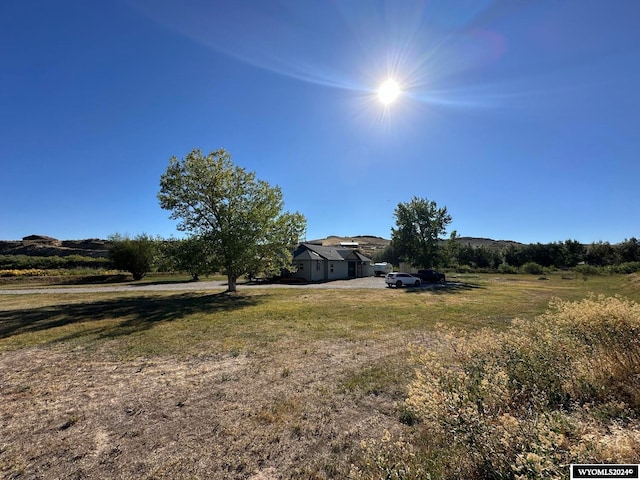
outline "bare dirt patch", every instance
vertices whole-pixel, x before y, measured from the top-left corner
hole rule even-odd
[[[187,478],[270,479],[293,478],[344,478],[353,459],[360,453],[360,440],[381,437],[385,429],[394,432],[406,427],[398,421],[398,408],[403,396],[393,389],[372,394],[341,388],[342,379],[372,364],[406,357],[407,340],[398,335],[382,342],[322,341],[301,345],[286,340],[264,352],[203,356],[181,359],[163,357],[125,362],[110,361],[60,349],[30,348],[1,354],[2,374],[0,378],[0,477],[9,478]]]

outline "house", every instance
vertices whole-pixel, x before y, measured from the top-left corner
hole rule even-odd
[[[311,243],[301,243],[293,254],[294,276],[312,282],[354,278],[372,276],[373,274],[372,260],[365,256],[355,249],[330,246],[323,246]]]

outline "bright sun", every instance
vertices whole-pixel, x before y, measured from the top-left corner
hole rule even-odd
[[[383,104],[388,105],[394,102],[397,98],[401,92],[399,85],[393,79],[389,79],[382,83],[378,90],[378,98]]]

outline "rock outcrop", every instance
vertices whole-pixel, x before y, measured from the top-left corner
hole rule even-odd
[[[0,255],[19,255],[42,256],[62,256],[77,255],[96,258],[108,256],[109,241],[98,239],[70,240],[59,240],[52,237],[40,235],[30,235],[18,241],[0,241]]]

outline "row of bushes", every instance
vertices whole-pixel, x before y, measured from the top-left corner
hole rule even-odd
[[[412,441],[400,439],[378,441],[375,449],[363,451],[371,460],[358,468],[352,478],[367,478],[373,468],[385,478],[500,479],[567,479],[570,463],[637,463],[640,454],[640,304],[618,297],[599,296],[576,302],[553,301],[548,312],[532,321],[517,320],[505,331],[486,330],[472,335],[443,327],[442,348],[414,351],[418,377],[410,386],[406,406],[417,423]]]
[[[528,263],[535,263],[547,268],[554,266],[561,269],[572,268],[583,263],[601,267],[618,265],[630,262],[640,262],[640,240],[634,237],[613,245],[607,242],[597,242],[587,245],[574,240],[544,244],[509,244],[502,248],[483,245],[474,246],[469,243],[464,244],[458,239],[442,240],[439,245],[439,251],[431,263],[442,268],[453,268],[457,266],[468,266],[474,269],[486,269],[494,271],[503,263],[518,268]],[[387,262],[395,264],[413,259],[411,252],[403,251],[393,241],[383,249],[376,251],[373,258],[375,262]]]
[[[99,257],[97,258],[77,255],[61,256],[41,256],[19,255],[0,255],[0,269],[4,270],[53,269],[97,268],[109,268],[110,262],[109,258]]]
[[[630,274],[640,272],[640,262],[627,262],[616,265],[612,265],[600,267],[589,265],[578,265],[575,270],[580,273],[593,275],[604,274]]]
[[[27,272],[34,270],[65,270],[88,269],[106,269],[113,268],[113,260],[101,257],[97,258],[75,255],[62,257],[56,256],[0,255],[0,270],[6,272],[1,276],[31,276],[35,274]],[[534,262],[528,262],[520,267],[513,266],[505,263],[500,264],[496,270],[487,268],[475,268],[468,266],[456,267],[452,269],[458,273],[493,273],[512,274],[523,273],[541,275],[553,271],[555,267],[546,267]],[[640,262],[626,262],[618,265],[600,266],[595,266],[584,264],[578,265],[570,270],[580,274],[589,275],[618,274],[628,274],[640,272]],[[159,261],[157,266],[169,271],[175,270],[175,266],[167,258],[164,263]],[[7,272],[17,272],[12,274]]]
[[[485,268],[476,268],[468,266],[460,266],[452,269],[458,273],[492,273],[513,274],[524,273],[536,275],[540,275],[558,270],[556,267],[546,267],[534,262],[528,262],[523,265],[518,267],[504,263],[500,264],[497,269]],[[630,274],[640,272],[640,262],[626,262],[618,265],[596,266],[585,264],[581,264],[569,269],[569,271],[585,275]]]

